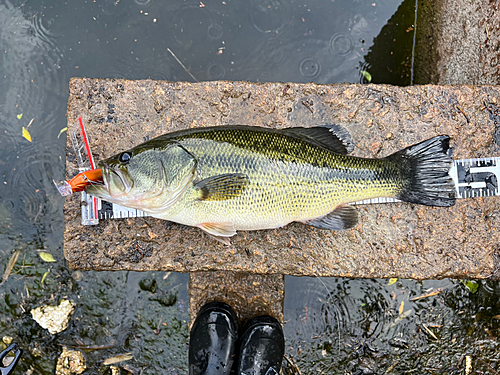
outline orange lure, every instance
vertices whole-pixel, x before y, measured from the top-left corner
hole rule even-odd
[[[102,183],[103,179],[101,169],[93,169],[95,170],[90,170],[80,173],[74,177],[70,180],[68,182],[73,192],[77,192],[84,191],[86,186],[97,183]]]

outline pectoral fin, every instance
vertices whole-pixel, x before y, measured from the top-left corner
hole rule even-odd
[[[312,220],[304,221],[304,223],[320,229],[335,230],[344,230],[349,229],[353,227],[357,224],[358,218],[357,210],[351,206],[342,206],[337,208],[333,211],[326,215]]]
[[[193,185],[201,191],[201,195],[200,200],[204,200],[219,201],[234,198],[242,194],[249,182],[247,174],[235,173],[233,174],[225,174],[209,177]]]
[[[212,237],[217,240],[227,245],[230,245],[230,241],[229,237],[233,236],[237,233],[232,223],[203,223],[198,225],[199,228],[203,230]]]

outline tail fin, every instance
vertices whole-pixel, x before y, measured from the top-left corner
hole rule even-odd
[[[388,157],[392,159],[402,167],[402,171],[405,183],[403,188],[396,198],[408,202],[432,206],[439,206],[446,207],[455,205],[455,199],[456,190],[454,182],[449,174],[452,163],[452,159],[447,154],[449,147],[449,136],[437,136],[402,150]]]

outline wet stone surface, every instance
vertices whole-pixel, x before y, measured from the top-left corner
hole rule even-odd
[[[346,232],[325,231],[295,223],[280,229],[238,233],[228,248],[196,229],[152,218],[103,220],[95,227],[85,227],[80,224],[79,194],[66,198],[65,209],[64,252],[70,268],[85,270],[102,270],[229,271],[265,274],[377,278],[394,277],[419,279],[436,278],[500,278],[500,236],[497,229],[500,221],[500,198],[462,199],[453,208],[435,208],[403,203],[359,206],[359,225]],[[334,123],[346,126],[356,144],[352,155],[367,157],[383,157],[409,145],[439,134],[450,134],[454,159],[500,156],[500,146],[495,140],[498,129],[496,118],[500,97],[499,89],[494,86],[428,86],[396,87],[385,85],[328,85],[281,83],[215,82],[189,83],[145,80],[139,81],[75,78],[71,80],[67,115],[69,128],[75,125],[79,116],[84,119],[96,161],[167,132],[193,127],[234,124],[280,127]],[[77,174],[77,167],[68,142],[66,177]]]
[[[272,274],[274,275],[263,275],[226,271],[214,271],[210,272],[194,272],[190,274],[189,290],[190,298],[190,306],[191,324],[193,324],[196,315],[204,304],[214,301],[227,303],[234,308],[240,321],[240,326],[253,317],[264,315],[269,315],[274,317],[282,323],[284,323],[283,307],[284,297],[284,275]]]
[[[418,27],[416,50],[416,83],[455,84],[493,84],[498,85],[500,81],[500,52],[499,48],[500,38],[500,7],[498,2],[487,0],[479,0],[471,2],[466,0],[442,0],[431,2],[419,2]]]

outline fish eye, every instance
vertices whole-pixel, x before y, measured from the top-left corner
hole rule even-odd
[[[119,159],[120,163],[124,164],[128,164],[131,158],[131,154],[128,152],[123,152],[119,157]]]

